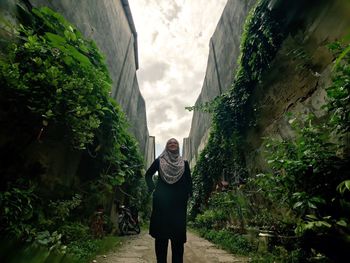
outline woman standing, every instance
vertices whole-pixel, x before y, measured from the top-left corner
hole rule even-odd
[[[167,254],[168,240],[171,239],[172,257],[172,263],[183,263],[184,244],[186,241],[186,224],[187,202],[189,197],[192,196],[192,183],[189,166],[188,162],[183,160],[179,153],[179,144],[177,140],[173,138],[167,141],[165,149],[159,157],[155,160],[147,171],[145,176],[147,185],[151,193],[154,189],[153,196],[153,205],[150,223],[150,227],[149,232],[151,236],[155,238],[155,250],[157,259],[157,263],[166,263],[167,259]],[[158,171],[159,177],[155,187],[152,177]]]

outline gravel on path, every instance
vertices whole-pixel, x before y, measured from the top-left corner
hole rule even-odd
[[[154,249],[154,239],[149,235],[147,231],[143,231],[138,235],[133,235],[122,237],[122,245],[117,249],[105,255],[101,255],[96,258],[94,262],[101,263],[156,263],[156,259]],[[219,248],[210,242],[202,238],[191,232],[187,232],[187,241],[185,244],[184,263],[216,263],[249,262],[248,258],[239,256],[233,255]],[[168,263],[171,263],[171,251],[169,243],[168,252]]]

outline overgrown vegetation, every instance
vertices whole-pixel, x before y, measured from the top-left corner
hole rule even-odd
[[[193,172],[193,176],[195,187],[193,202],[190,210],[193,218],[201,209],[200,205],[206,202],[215,184],[224,176],[228,178],[234,178],[239,183],[246,175],[245,165],[242,150],[243,145],[242,132],[250,125],[254,125],[250,121],[248,117],[254,109],[250,109],[249,102],[250,96],[255,87],[261,82],[263,72],[268,68],[278,49],[284,37],[283,26],[277,22],[272,12],[268,7],[268,1],[260,1],[257,5],[250,13],[246,21],[241,43],[240,54],[238,65],[232,86],[229,91],[218,97],[206,108],[212,112],[212,124],[210,132],[209,141],[197,160],[197,164]],[[220,162],[222,165],[215,165]]]
[[[34,243],[23,247],[22,244],[14,243],[2,242],[0,244],[0,251],[2,254],[2,261],[10,263],[30,263],[45,262],[50,263],[54,262],[71,263],[89,262],[93,260],[96,254],[101,255],[113,249],[116,249],[120,245],[121,241],[120,237],[116,236],[109,236],[102,239],[93,239],[83,240],[70,244],[66,251],[62,253],[56,250],[48,250],[45,246]]]
[[[243,159],[244,135],[247,129],[254,125],[254,111],[249,100],[253,89],[260,84],[262,74],[267,70],[285,35],[283,29],[267,8],[266,1],[260,1],[247,20],[241,47],[241,56],[231,89],[225,94],[212,102],[191,109],[208,111],[212,113],[212,125],[208,143],[200,155],[193,172],[194,186],[194,197],[189,211],[192,224],[207,238],[221,245],[231,245],[236,248],[227,248],[236,253],[251,254],[253,262],[302,262],[316,260],[340,262],[350,246],[350,228],[348,216],[350,211],[349,150],[347,139],[349,135],[349,125],[350,49],[349,45],[338,42],[328,45],[334,54],[335,60],[332,76],[332,84],[327,90],[327,103],[324,107],[325,115],[319,119],[311,114],[307,116],[289,116],[289,122],[294,133],[294,138],[282,139],[265,138],[267,170],[250,178],[246,178],[245,164]],[[260,248],[257,242],[259,230],[270,235],[269,251],[255,253]],[[231,187],[223,190],[214,188],[226,180],[231,180]],[[244,250],[235,244],[242,239],[251,240]],[[308,67],[309,57],[302,53],[300,59],[308,59],[302,67]],[[259,29],[253,25],[262,25]],[[225,241],[221,243],[219,236]]]
[[[339,192],[341,186],[350,175],[347,168],[349,164],[348,157],[340,155],[337,150],[339,144],[332,143],[330,137],[332,129],[329,123],[317,124],[315,119],[310,117],[306,120],[302,121],[295,120],[294,129],[297,136],[293,139],[280,141],[271,139],[267,141],[267,159],[272,170],[270,173],[260,174],[255,178],[251,178],[248,186],[259,190],[261,196],[265,203],[273,205],[278,213],[272,214],[274,221],[279,225],[287,225],[289,229],[294,230],[300,241],[300,246],[312,257],[311,248],[325,254],[333,260],[339,260],[344,256],[344,252],[349,245],[350,232],[348,215],[350,206],[349,197],[345,192],[346,186]],[[284,234],[286,230],[276,225],[274,230]]]
[[[143,163],[136,140],[129,134],[127,121],[120,107],[110,96],[112,85],[104,59],[93,41],[85,39],[80,32],[60,15],[47,8],[27,10],[18,6],[20,25],[15,27],[7,23],[4,27],[11,35],[6,47],[0,54],[0,78],[1,154],[1,185],[0,202],[1,206],[0,229],[2,237],[9,237],[22,245],[28,243],[45,246],[51,251],[72,254],[84,262],[97,251],[100,241],[95,241],[90,229],[92,216],[97,207],[103,208],[109,213],[114,200],[115,191],[119,188],[138,199],[136,206],[142,210],[148,197],[145,185],[141,176]],[[64,184],[52,174],[52,169],[49,164],[39,159],[31,159],[32,149],[35,144],[62,146],[79,159],[81,164],[75,176],[75,183]],[[108,216],[104,218],[105,230],[112,230],[112,224]],[[45,180],[56,180],[53,188],[46,189]],[[50,150],[41,155],[50,155]]]

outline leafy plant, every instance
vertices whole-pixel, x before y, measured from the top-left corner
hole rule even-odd
[[[239,181],[246,177],[247,173],[245,167],[245,162],[243,152],[244,142],[242,138],[242,133],[247,127],[253,123],[248,117],[253,115],[254,110],[250,104],[250,97],[254,89],[261,81],[263,73],[269,66],[275,55],[284,37],[284,30],[283,26],[279,24],[274,14],[268,7],[268,1],[261,0],[257,3],[255,7],[248,16],[244,28],[240,49],[240,56],[238,60],[238,65],[231,88],[225,93],[214,99],[212,103],[208,103],[188,108],[191,110],[206,110],[212,113],[212,124],[208,142],[199,157],[193,172],[194,184],[194,197],[190,207],[190,213],[192,218],[205,207],[210,194],[217,180],[223,176],[224,170],[235,171],[227,175],[229,180]],[[223,164],[218,167],[218,163]]]
[[[217,230],[207,230],[203,229],[205,230],[200,230],[199,233],[205,238],[209,240],[232,253],[243,255],[247,255],[251,252],[252,252],[254,248],[247,239],[242,236],[238,234],[235,234],[229,231],[225,230],[215,231]]]
[[[267,138],[265,146],[268,152],[266,158],[269,168],[263,173],[253,178],[249,178],[247,188],[252,194],[245,196],[255,204],[246,207],[254,218],[249,218],[247,222],[261,226],[277,226],[277,231],[282,234],[290,234],[285,227],[294,227],[298,235],[302,237],[301,251],[297,251],[296,255],[310,256],[314,250],[325,254],[336,261],[340,259],[340,255],[346,256],[344,252],[349,246],[349,223],[346,216],[349,212],[348,178],[349,178],[348,144],[346,140],[349,130],[349,61],[350,53],[348,44],[337,42],[329,46],[335,53],[335,64],[333,73],[332,84],[327,90],[329,101],[325,107],[329,114],[320,119],[311,114],[306,118],[292,117],[290,121],[295,137],[282,140]],[[188,109],[206,111],[212,113],[212,124],[208,142],[198,159],[193,172],[194,184],[194,198],[190,206],[190,217],[196,219],[197,224],[209,229],[215,227],[215,209],[210,210],[210,197],[217,183],[226,175],[225,170],[232,171],[227,178],[232,182],[236,182],[246,175],[243,153],[245,131],[254,124],[254,110],[250,97],[255,87],[260,84],[264,72],[268,67],[285,36],[285,29],[266,8],[266,1],[260,1],[247,19],[241,46],[241,55],[231,89],[213,102],[195,106]],[[297,48],[292,51],[302,63],[300,67],[309,67],[310,57],[302,48]],[[258,205],[254,198],[258,199],[259,207],[254,209],[253,205]],[[280,255],[285,254],[282,248]],[[262,25],[263,30],[256,27]],[[271,256],[275,260],[280,257]]]
[[[72,210],[80,205],[82,201],[81,198],[82,198],[81,195],[77,194],[75,194],[72,198],[72,200],[60,200],[53,202],[54,201],[50,201],[49,205],[48,209],[49,208],[58,220],[65,221],[70,214],[71,210]]]
[[[49,252],[50,251],[54,249],[60,249],[63,253],[65,250],[66,246],[62,246],[61,241],[61,239],[62,235],[56,232],[51,233],[48,231],[41,231],[43,232],[38,232],[35,239],[36,242],[41,245],[46,246],[49,248]]]
[[[75,222],[67,222],[66,224],[62,225],[58,228],[58,232],[62,234],[62,240],[64,244],[68,244],[75,241],[79,241],[89,239],[91,239],[90,230],[87,226],[81,223]]]
[[[93,41],[85,39],[79,31],[59,14],[47,8],[27,10],[18,5],[20,25],[16,26],[6,23],[6,27],[11,27],[12,38],[3,42],[8,46],[0,51],[0,92],[1,131],[9,135],[9,140],[0,145],[6,157],[0,165],[0,172],[4,174],[1,181],[2,190],[0,194],[1,212],[0,216],[1,232],[5,236],[15,235],[16,240],[31,242],[33,246],[45,246],[54,250],[65,245],[69,253],[83,254],[81,258],[91,257],[100,241],[92,240],[89,233],[88,219],[98,205],[105,205],[113,201],[117,186],[137,194],[140,199],[137,204],[141,209],[148,200],[143,187],[141,173],[143,162],[137,142],[129,132],[127,119],[119,105],[110,96],[112,85],[104,58]],[[80,168],[76,175],[77,183],[68,187],[64,185],[55,185],[55,189],[46,190],[41,176],[51,169],[50,164],[37,160],[32,160],[25,155],[29,145],[37,143],[58,142],[69,147],[81,156],[81,166],[92,168],[85,173]],[[44,262],[50,253],[46,250],[36,262]]]
[[[84,149],[88,143],[92,143],[96,129],[100,126],[101,120],[108,108],[103,106],[107,101],[108,93],[111,88],[111,82],[102,56],[92,41],[85,40],[79,32],[59,15],[46,7],[39,10],[32,8],[32,12],[27,14],[31,16],[33,23],[29,26],[22,25],[18,28],[19,42],[8,45],[8,55],[0,60],[0,74],[1,85],[5,94],[16,103],[23,102],[25,107],[33,113],[41,117],[42,126],[47,129],[56,125],[62,125],[66,127],[66,132],[70,138],[72,144],[75,148]]]
[[[337,131],[337,132],[341,137],[350,131],[350,87],[350,81],[349,77],[350,73],[350,44],[345,44],[341,42],[336,42],[328,45],[330,49],[336,57],[336,60],[333,68],[332,85],[327,88],[327,94],[329,101],[325,107],[326,107],[329,112],[332,112],[330,123]]]
[[[34,212],[33,205],[34,200],[35,201],[36,197],[34,193],[34,187],[32,186],[26,189],[24,189],[14,186],[10,186],[6,191],[0,192],[1,222],[1,234],[7,233],[9,235],[13,235],[18,238],[23,236],[23,234],[30,235],[34,228],[28,223],[32,217]]]

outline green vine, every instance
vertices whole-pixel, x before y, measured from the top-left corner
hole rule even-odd
[[[127,120],[121,108],[110,96],[112,84],[103,56],[93,41],[85,39],[79,31],[59,14],[47,8],[27,10],[18,6],[20,25],[11,27],[12,38],[4,41],[6,49],[0,51],[0,101],[1,133],[8,135],[0,147],[3,159],[0,166],[1,182],[0,204],[1,202],[0,230],[1,234],[22,240],[33,241],[38,240],[40,244],[56,242],[61,245],[61,235],[64,245],[72,245],[76,240],[84,239],[88,243],[93,238],[89,232],[89,217],[99,205],[113,202],[116,188],[123,188],[127,193],[139,198],[136,204],[139,209],[144,208],[148,196],[141,174],[143,161],[136,139],[129,133]],[[24,154],[29,144],[59,142],[70,147],[81,155],[81,163],[92,170],[79,170],[75,176],[80,182],[67,189],[60,185],[49,195],[41,185],[40,176],[47,171],[46,163],[39,167],[37,163],[31,164]],[[69,240],[75,231],[80,234],[73,240]],[[84,251],[85,257],[91,251]],[[6,29],[11,25],[6,22]]]
[[[245,163],[242,150],[244,146],[242,135],[245,129],[250,125],[248,116],[253,110],[250,105],[250,97],[254,89],[261,81],[264,71],[268,68],[276,53],[284,37],[283,28],[274,17],[274,14],[268,9],[268,1],[259,1],[255,8],[249,14],[246,21],[242,38],[237,70],[231,88],[225,93],[219,97],[215,98],[213,102],[198,106],[187,108],[190,110],[202,110],[212,112],[212,124],[208,143],[198,158],[193,174],[195,187],[194,197],[191,206],[191,214],[195,215],[205,203],[209,196],[216,182],[224,176],[228,179],[232,178],[239,181],[246,176]]]
[[[47,8],[34,9],[30,12],[21,9],[22,21],[32,21],[19,27],[17,32],[17,42],[9,45],[6,56],[3,54],[0,60],[0,81],[2,88],[1,100],[10,101],[13,107],[8,114],[15,120],[17,127],[26,122],[26,118],[22,116],[12,116],[10,114],[19,113],[24,116],[31,115],[32,126],[36,127],[37,133],[40,129],[44,132],[38,134],[39,139],[45,139],[45,133],[49,135],[59,130],[75,149],[82,150],[92,147],[93,155],[99,155],[108,168],[103,172],[113,177],[108,181],[114,185],[121,185],[129,173],[134,173],[132,169],[125,169],[130,166],[139,169],[142,164],[136,141],[128,133],[126,119],[120,107],[108,96],[112,88],[111,81],[103,57],[93,42],[83,38],[80,32],[58,14]]]
[[[21,12],[31,18],[32,24],[18,27],[18,42],[9,45],[6,57],[2,56],[0,67],[2,93],[17,104],[23,104],[32,113],[39,116],[44,127],[63,125],[66,133],[74,148],[85,149],[87,145],[93,142],[95,132],[100,126],[104,115],[114,109],[108,105],[108,93],[111,89],[111,82],[102,56],[93,42],[85,40],[79,32],[59,15],[47,8],[42,8],[41,10],[33,9],[31,13]]]
[[[326,107],[329,112],[332,112],[331,125],[342,135],[344,135],[350,131],[350,77],[350,45],[339,41],[329,45],[329,49],[333,52],[336,58],[333,69],[332,84],[327,90],[327,95],[330,100]]]
[[[312,114],[305,116],[295,116],[289,115],[289,123],[294,133],[293,138],[285,139],[278,139],[266,138],[264,145],[266,162],[268,167],[265,172],[249,178],[246,185],[241,189],[233,188],[242,195],[245,202],[243,213],[234,216],[235,221],[241,218],[247,225],[262,229],[266,228],[277,236],[282,238],[287,236],[294,241],[293,245],[280,242],[277,238],[274,244],[275,248],[283,248],[287,254],[296,253],[295,258],[299,260],[313,258],[316,253],[335,262],[339,261],[347,255],[346,250],[350,244],[350,224],[348,216],[350,209],[350,200],[349,196],[350,184],[348,143],[346,139],[349,134],[348,120],[350,109],[349,97],[350,91],[350,59],[349,44],[339,42],[329,45],[335,56],[335,66],[332,73],[332,83],[326,90],[328,96],[324,108],[328,110],[321,119]],[[234,211],[234,206],[228,206],[224,203],[230,201],[234,204],[240,203],[235,200],[238,194],[230,196],[224,192],[212,193],[209,199],[199,199],[200,206],[194,207],[193,212],[203,212],[196,216],[193,224],[206,232],[211,231],[215,237],[215,230],[225,229],[225,224],[231,220],[230,227],[238,227],[228,211]],[[204,167],[196,171],[204,174],[212,168],[203,163]],[[214,205],[210,202],[218,197],[230,197]],[[203,176],[200,187],[205,190],[205,180],[209,179]],[[215,154],[221,158],[219,146]],[[203,152],[208,155],[208,147]],[[203,192],[197,193],[197,198]],[[203,205],[208,201],[208,206]]]

